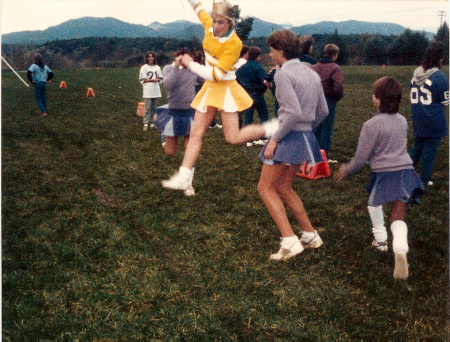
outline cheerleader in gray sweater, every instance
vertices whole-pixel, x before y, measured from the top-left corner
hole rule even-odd
[[[406,119],[398,112],[402,94],[401,84],[393,77],[383,77],[375,82],[372,98],[375,107],[378,111],[373,118],[364,123],[361,131],[357,148],[354,158],[347,164],[343,165],[335,176],[336,181],[341,181],[349,175],[362,169],[368,160],[372,171],[371,176],[366,188],[369,195],[368,211],[372,222],[374,239],[372,246],[381,251],[388,251],[387,236],[387,231],[385,227],[382,205],[392,203],[390,217],[390,228],[393,235],[392,245],[395,256],[395,267],[393,276],[397,279],[408,279],[408,265],[406,255],[409,249],[407,238],[408,227],[404,221],[408,203],[420,203],[419,198],[423,193],[424,189],[419,177],[414,170],[412,161],[407,151],[407,132],[408,128]]]
[[[300,165],[306,161],[311,165],[323,161],[319,145],[312,131],[328,114],[328,110],[320,79],[317,74],[299,61],[300,51],[300,42],[292,31],[281,30],[275,32],[269,36],[270,55],[279,68],[274,77],[277,86],[276,91],[276,97],[280,106],[278,114],[278,127],[260,154],[263,164],[258,187],[259,194],[281,234],[281,245],[278,252],[270,256],[270,260],[284,260],[298,255],[306,248],[318,248],[323,244],[322,239],[312,225],[306,212],[302,201],[292,188],[292,183],[298,172]],[[290,210],[300,227],[302,232],[301,238],[297,237],[289,222],[285,206]]]

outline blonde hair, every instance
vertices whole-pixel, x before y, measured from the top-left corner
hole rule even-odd
[[[234,29],[235,25],[235,21],[232,16],[233,12],[233,7],[230,3],[226,1],[221,1],[223,2],[218,2],[214,3],[213,7],[212,16],[217,15],[221,16],[225,18],[229,21],[231,30],[232,29]]]

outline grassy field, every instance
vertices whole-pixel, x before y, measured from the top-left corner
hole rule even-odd
[[[422,198],[422,205],[408,208],[410,278],[406,281],[393,281],[393,252],[383,253],[369,248],[372,238],[365,188],[370,172],[368,167],[339,185],[331,178],[311,181],[298,177],[293,186],[304,202],[310,218],[324,240],[324,245],[285,262],[268,262],[269,255],[279,249],[279,234],[256,190],[261,164],[257,157],[260,147],[230,146],[225,143],[221,130],[208,130],[194,181],[197,195],[193,197],[163,189],[159,183],[178,168],[183,153],[171,158],[164,156],[158,131],[142,132],[142,120],[134,115],[143,90],[137,81],[138,69],[102,70],[55,70],[55,77],[48,89],[49,117],[40,118],[31,87],[27,88],[10,72],[2,72],[2,327],[3,340],[72,339],[133,339],[144,338],[252,339],[294,338],[299,339],[449,339],[448,204],[449,177],[448,138],[443,139],[434,167],[433,180],[435,184]],[[403,83],[405,94],[400,112],[410,121],[409,83],[414,67],[343,67],[346,97],[338,104],[331,157],[345,163],[353,156],[362,124],[374,114],[371,98],[372,83],[381,76],[393,75]],[[97,96],[87,98],[85,93],[90,86]],[[266,94],[272,114],[273,97]],[[58,88],[61,81],[66,81],[67,89]]]

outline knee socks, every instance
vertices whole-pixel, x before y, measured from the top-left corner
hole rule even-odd
[[[377,242],[383,242],[387,241],[387,233],[386,228],[384,222],[384,217],[383,212],[382,205],[380,205],[376,207],[372,206],[368,206],[368,210],[372,223],[372,230],[374,237]]]
[[[393,250],[397,255],[397,253],[406,254],[409,250],[407,238],[407,233],[408,231],[406,223],[403,221],[397,220],[392,223],[390,227],[393,235]]]

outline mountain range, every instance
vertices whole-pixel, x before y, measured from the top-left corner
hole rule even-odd
[[[196,38],[201,40],[203,36],[203,29],[200,23],[181,20],[164,24],[157,22],[153,22],[147,26],[128,23],[111,17],[104,18],[92,17],[85,17],[69,20],[58,25],[50,27],[44,30],[15,32],[2,35],[2,44],[22,44],[26,43],[39,44],[55,40],[61,40],[91,37],[110,37],[127,38],[158,37],[184,39]],[[336,28],[339,34],[364,34],[399,35],[403,33],[406,28],[400,25],[392,23],[377,23],[352,20],[339,22],[325,21],[317,23],[294,27],[290,25],[281,25],[254,18],[252,30],[249,37],[268,37],[272,31],[288,28],[298,35],[305,34],[321,34],[332,33]],[[432,37],[433,33],[427,33],[427,37]]]

